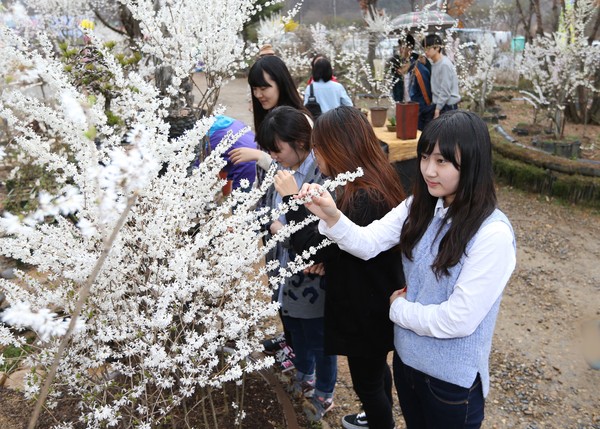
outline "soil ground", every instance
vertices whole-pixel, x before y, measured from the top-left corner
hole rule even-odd
[[[500,184],[498,188],[499,205],[512,222],[517,237],[518,253],[517,267],[505,291],[495,333],[490,365],[492,380],[487,403],[484,429],[520,428],[527,429],[549,428],[600,429],[600,371],[591,369],[584,357],[582,346],[594,345],[600,349],[600,330],[593,331],[594,336],[583,338],[582,329],[587,322],[600,322],[600,212],[564,204],[549,198],[522,192]],[[359,411],[359,403],[352,389],[345,358],[340,358],[335,400],[336,406],[325,418],[322,427],[339,428],[342,415]],[[22,428],[30,411],[19,395],[0,389],[0,429]],[[239,78],[222,91],[221,102],[228,107],[226,113],[252,125],[252,117],[247,108],[248,91],[244,80]],[[264,404],[277,400],[270,389],[254,389],[251,394],[257,402],[247,408],[246,429],[283,428],[282,420],[259,423],[254,413],[264,413]],[[509,134],[517,122],[526,122],[532,113],[525,103],[515,101],[498,103],[507,119],[499,122]],[[566,135],[587,135],[585,157],[599,160],[600,127],[568,125]],[[298,417],[301,428],[312,428],[301,415],[301,404],[297,404]],[[405,428],[397,403],[395,408],[397,429]],[[51,427],[47,419],[43,427]],[[519,138],[520,142],[527,143],[527,139]]]

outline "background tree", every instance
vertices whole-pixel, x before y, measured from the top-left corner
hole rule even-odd
[[[596,0],[579,0],[576,4],[564,10],[563,16],[559,30],[546,36],[537,36],[526,46],[520,67],[520,71],[523,76],[531,81],[537,93],[542,94],[549,106],[549,115],[553,125],[555,137],[562,138],[564,130],[565,112],[570,102],[574,101],[579,91],[585,91],[590,94],[597,93],[599,87],[594,83],[600,66],[600,46],[590,45],[586,34],[586,30],[597,12]],[[579,108],[585,109],[585,104]]]
[[[256,28],[261,19],[269,18],[273,15],[281,11],[284,6],[282,3],[273,3],[268,0],[257,0],[255,4],[260,5],[260,9],[256,13],[250,17],[249,21],[245,24],[242,33],[243,37],[245,41],[257,41]]]
[[[375,20],[380,12],[377,8],[378,0],[358,0],[359,6],[362,14],[365,19]],[[367,62],[374,70],[374,63],[376,46],[379,40],[377,35],[370,32],[368,42],[368,49]]]

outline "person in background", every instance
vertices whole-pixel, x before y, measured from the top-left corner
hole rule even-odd
[[[329,193],[321,191],[318,185],[304,185],[298,197],[314,195],[307,208],[322,219],[318,228],[342,249],[366,261],[397,245],[402,253],[406,287],[394,292],[390,298],[389,317],[395,324],[394,380],[407,429],[480,428],[484,418],[484,406],[490,383],[489,362],[493,333],[503,291],[515,267],[516,261],[516,242],[512,227],[506,216],[498,209],[493,179],[491,140],[486,123],[474,113],[457,110],[442,114],[427,126],[419,139],[417,150],[421,173],[414,186],[414,194],[381,219],[365,227],[357,226],[342,213]]]
[[[256,61],[249,70],[248,81],[251,91],[251,100],[255,131],[259,130],[263,120],[270,110],[278,106],[290,106],[310,116],[310,112],[305,107],[297,90],[293,79],[287,67],[281,58],[273,55],[267,55]],[[265,173],[273,161],[268,154],[258,149],[244,148],[237,148],[231,151],[232,162],[236,163],[253,161],[257,163],[257,185],[261,183]],[[308,121],[312,124],[312,119]]]
[[[404,283],[401,255],[398,251],[388,250],[365,262],[332,244],[322,249],[312,258],[314,262],[324,263],[327,282],[327,293],[325,299],[325,353],[347,356],[353,387],[363,405],[364,413],[345,415],[342,420],[343,428],[393,429],[395,425],[392,410],[392,376],[386,358],[393,349],[393,324],[388,318],[389,296]],[[329,177],[363,168],[363,175],[336,190],[336,205],[342,212],[359,225],[366,225],[382,217],[404,199],[404,192],[396,172],[385,156],[367,118],[358,109],[343,106],[322,114],[315,123],[312,140],[319,169]],[[293,233],[289,243],[296,252],[318,245],[326,238],[319,233],[315,223]],[[294,176],[286,171],[279,171],[275,179],[275,188],[286,201],[299,191]],[[299,223],[309,215],[305,207],[301,207],[286,214],[287,220]]]
[[[273,55],[267,55],[257,60],[252,66],[249,71],[248,78],[248,82],[252,92],[252,100],[254,123],[254,131],[258,131],[263,120],[269,111],[278,106],[291,106],[309,115],[309,113],[304,106],[293,79],[287,67],[282,59]]]
[[[296,369],[296,375],[291,389],[297,396],[310,398],[312,406],[307,417],[313,421],[318,421],[334,406],[333,396],[337,375],[337,356],[324,353],[324,331],[325,279],[319,275],[298,272],[287,278],[278,288],[277,299],[280,305],[283,324],[293,340],[294,357],[292,359]],[[281,106],[275,108],[268,113],[260,127],[257,136],[261,146],[277,162],[279,172],[287,172],[297,190],[304,183],[323,183],[323,178],[311,147],[311,137],[312,127],[304,113],[290,106]],[[296,255],[308,250],[308,247],[300,249],[291,248],[287,242],[280,242],[266,257],[267,264],[273,260],[279,261],[279,267],[285,269],[289,261],[293,261]],[[266,206],[275,210],[283,200],[281,196],[272,185],[266,193]],[[286,215],[282,216],[267,226],[270,235],[275,235],[287,224]]]
[[[232,191],[241,187],[241,181],[245,178],[250,185],[242,190],[249,191],[254,183],[256,174],[256,161],[251,161],[235,164],[231,161],[230,157],[231,151],[237,148],[247,148],[256,149],[255,134],[249,130],[230,146],[221,156],[228,162],[221,172],[221,177],[225,179],[229,182],[224,188],[223,193],[224,197]],[[208,132],[210,147],[213,151],[229,131],[236,133],[248,126],[240,121],[224,115],[217,115],[213,124]]]
[[[418,129],[422,131],[427,123],[429,123],[433,118],[435,107],[432,103],[432,98],[429,69],[419,61],[419,55],[413,52],[415,45],[415,38],[411,35],[407,33],[406,37],[398,39],[398,47],[399,53],[390,59],[388,63],[389,70],[395,82],[392,91],[394,100],[401,103],[412,102],[419,102]]]
[[[442,53],[443,45],[441,38],[437,35],[432,34],[425,36],[424,43],[425,54],[432,64],[431,69],[431,87],[433,102],[435,108],[433,117],[436,118],[445,112],[452,110],[456,110],[461,99],[459,94],[458,79],[457,73],[454,64]]]
[[[308,80],[307,82],[307,86],[314,82],[312,72],[315,62],[322,58],[325,58],[325,56],[321,54],[316,54],[312,59],[310,64],[311,70],[311,75]],[[333,75],[332,74],[331,80],[335,82],[337,82],[337,78]]]
[[[333,74],[333,70],[330,61],[326,58],[321,56],[314,62],[312,70],[312,77],[314,81],[306,88],[304,95],[304,104],[307,104],[310,93],[310,86],[312,85],[314,95],[321,108],[321,112],[324,113],[334,108],[341,106],[352,106],[353,104],[344,87],[339,83],[332,80]]]

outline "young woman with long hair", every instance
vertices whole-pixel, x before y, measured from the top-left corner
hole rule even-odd
[[[309,101],[309,97],[312,91],[323,113],[336,107],[343,106],[352,106],[353,104],[343,85],[333,80],[333,71],[331,63],[326,57],[321,57],[313,63],[312,70],[312,78],[315,80],[309,84],[306,89],[304,95],[304,101],[305,105]]]
[[[307,207],[322,219],[319,228],[341,248],[365,260],[398,245],[402,253],[406,287],[394,292],[390,298],[390,318],[395,324],[394,378],[404,419],[408,428],[479,428],[484,418],[484,399],[489,389],[489,358],[493,333],[503,291],[515,267],[516,259],[515,237],[509,220],[497,207],[493,178],[490,136],[486,124],[474,113],[458,110],[448,112],[435,119],[424,129],[417,146],[421,174],[415,182],[413,194],[379,221],[364,227],[356,225],[340,211],[328,192],[315,196]],[[304,196],[319,191],[318,185],[305,185],[299,195]]]
[[[301,98],[294,81],[287,67],[282,59],[276,56],[268,56],[259,59],[251,66],[248,76],[248,83],[251,88],[252,94],[252,101],[255,130],[258,130],[264,118],[271,109],[278,106],[290,106],[299,110],[309,113],[304,106]]]
[[[353,386],[363,406],[366,416],[362,413],[345,416],[342,421],[345,428],[366,427],[373,429],[394,429],[392,406],[392,376],[386,358],[393,349],[393,324],[388,318],[389,296],[404,283],[401,256],[397,250],[387,250],[366,262],[331,244],[315,255],[314,262],[324,262],[327,281],[327,293],[325,301],[325,353],[347,356]],[[312,139],[314,150],[320,170],[330,177],[362,167],[363,175],[344,187],[339,187],[335,192],[337,208],[358,225],[366,225],[382,217],[404,199],[404,192],[398,175],[387,159],[365,115],[355,108],[342,106],[326,112],[316,120]],[[290,242],[296,252],[317,245],[325,238],[314,228],[306,227],[292,235]],[[288,198],[299,191],[290,172],[280,171],[275,179],[275,189]],[[300,221],[308,215],[304,207],[286,214],[288,221]]]

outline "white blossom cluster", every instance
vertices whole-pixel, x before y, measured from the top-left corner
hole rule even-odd
[[[21,329],[26,328],[32,329],[39,337],[43,341],[48,341],[51,337],[64,335],[70,322],[70,318],[59,318],[57,314],[45,308],[40,309],[37,311],[33,311],[28,303],[17,302],[0,314],[0,320],[8,324]],[[84,322],[80,319],[76,330],[80,332],[83,328]]]
[[[373,71],[367,60],[361,53],[357,52],[344,51],[338,56],[337,63],[345,70],[344,81],[344,85],[350,95],[353,99],[360,94],[369,94],[376,99],[377,104],[383,103],[384,107],[389,107],[394,105],[392,94],[392,89],[395,82],[393,75],[383,72],[385,70]]]
[[[379,34],[386,35],[393,31],[394,29],[391,23],[390,17],[386,15],[385,10],[375,10],[375,7],[371,5],[369,11],[363,15],[367,28],[368,32]]]
[[[67,319],[74,313],[81,290],[89,278],[95,278],[81,313],[81,330],[75,334],[60,361],[53,390],[83,398],[82,409],[88,426],[156,427],[187,398],[200,391],[240,379],[245,372],[255,371],[273,363],[271,358],[248,361],[247,356],[261,348],[261,340],[274,332],[268,321],[277,314],[277,304],[271,302],[272,288],[264,279],[263,256],[281,237],[294,231],[292,226],[262,246],[261,226],[279,214],[253,208],[271,182],[273,171],[260,188],[247,193],[237,190],[220,204],[214,202],[224,182],[217,177],[224,164],[221,154],[245,131],[230,135],[196,168],[189,169],[196,156],[196,147],[215,119],[207,116],[178,139],[168,140],[168,126],[164,121],[166,104],[153,85],[133,70],[126,73],[92,33],[89,40],[102,54],[118,95],[112,101],[111,110],[122,119],[129,131],[125,134],[108,123],[101,96],[79,92],[55,57],[50,40],[41,36],[36,50],[9,29],[2,29],[0,43],[8,60],[22,65],[22,70],[33,70],[46,80],[45,98],[22,94],[16,85],[5,89],[0,98],[0,117],[6,120],[12,134],[11,151],[20,151],[23,161],[40,166],[53,175],[58,190],[37,193],[38,209],[30,213],[4,213],[0,226],[0,253],[36,267],[37,274],[20,273],[17,280],[0,279],[0,288],[13,308],[6,316],[6,323],[32,328],[49,341],[37,347],[26,363],[43,370],[50,366],[59,346],[53,337],[63,335],[66,319],[57,318],[53,313],[64,314]],[[164,4],[176,19],[170,33],[184,32],[184,13],[198,19],[193,30],[203,33],[201,45],[210,39],[212,56],[221,56],[208,67],[226,67],[222,57],[238,55],[238,41],[228,37],[247,16],[253,2],[211,5],[169,1]],[[179,49],[180,59],[192,53],[164,35],[148,33],[163,50],[161,59],[184,66],[165,52]],[[154,32],[168,18],[165,10],[150,16],[140,8],[148,2],[138,1],[134,12]],[[18,333],[0,325],[0,344],[20,344]],[[29,376],[24,390],[31,397],[39,395],[42,376]],[[312,249],[280,273],[279,280],[306,265]],[[92,273],[102,255],[107,255],[96,277]],[[41,131],[30,126],[32,120],[45,125]],[[126,216],[120,231],[116,226],[117,219]],[[233,351],[221,353],[226,344]]]
[[[276,50],[278,55],[285,63],[291,75],[295,77],[310,75],[310,59],[307,52],[302,52],[299,40],[294,33],[286,30],[286,25],[292,22],[292,18],[298,13],[301,1],[284,16],[279,13],[274,14],[260,20],[257,29],[257,37],[258,39],[257,50],[266,43],[271,44]]]
[[[313,39],[313,43],[312,47],[315,53],[318,53],[326,56],[331,62],[333,67],[335,67],[336,48],[332,42],[330,35],[331,35],[330,31],[321,23],[317,23],[309,26],[309,30]]]

